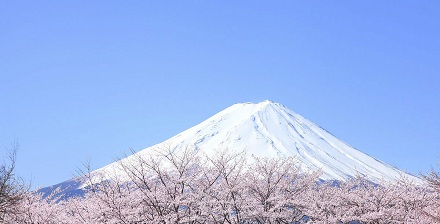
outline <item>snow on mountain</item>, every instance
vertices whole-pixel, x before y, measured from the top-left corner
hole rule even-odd
[[[233,105],[218,113],[199,124],[163,142],[140,151],[134,155],[149,155],[162,148],[171,148],[177,152],[189,147],[202,151],[209,156],[219,149],[231,149],[237,151],[246,150],[248,155],[252,154],[263,157],[292,156],[300,160],[302,166],[310,170],[322,169],[323,175],[320,177],[324,180],[345,180],[359,174],[367,176],[372,182],[393,181],[405,177],[416,182],[420,182],[419,178],[412,176],[367,155],[343,142],[317,125],[280,104],[270,101],[264,101],[259,103],[242,103]],[[115,162],[93,172],[95,173],[114,173],[120,163]],[[130,156],[121,161],[128,161]]]

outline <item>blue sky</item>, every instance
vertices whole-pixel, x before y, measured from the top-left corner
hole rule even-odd
[[[17,173],[37,186],[47,186],[71,178],[80,164],[90,158],[93,169],[103,166],[132,149],[137,151],[167,139],[235,103],[242,102],[257,102],[268,99],[278,102],[318,124],[349,144],[374,157],[406,171],[416,174],[430,170],[440,159],[440,13],[440,3],[433,1],[207,1],[132,1],[128,2],[114,1],[0,1],[0,152],[4,152],[15,139],[20,143],[17,165]]]

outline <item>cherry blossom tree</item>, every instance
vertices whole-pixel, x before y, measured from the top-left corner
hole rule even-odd
[[[101,172],[91,172],[89,166],[79,179],[85,190],[85,194],[67,198],[59,194],[61,190],[54,191],[48,196],[32,192],[24,192],[13,212],[3,216],[2,223],[130,223],[183,223],[194,224],[227,223],[241,224],[262,223],[311,223],[315,224],[326,223],[398,224],[402,223],[439,223],[439,202],[438,173],[433,173],[426,177],[430,185],[416,184],[404,179],[398,182],[371,183],[367,177],[359,176],[346,181],[319,181],[320,172],[305,172],[296,158],[268,158],[250,157],[244,152],[238,152],[231,150],[217,150],[210,156],[204,155],[199,151],[190,148],[177,152],[171,147],[158,149],[147,154],[134,154],[119,162],[119,166],[109,173]]]
[[[396,183],[385,182],[378,184],[373,183],[369,181],[364,177],[357,177],[349,181],[332,183],[328,183],[318,186],[317,190],[313,191],[308,212],[313,222],[318,223],[349,223],[355,221],[362,223],[380,224],[389,223],[433,223],[433,221],[427,217],[423,211],[429,208],[435,196],[424,186],[417,185],[404,179]]]
[[[217,153],[210,157],[204,156],[205,161],[202,165],[202,174],[197,181],[197,192],[199,204],[200,215],[207,223],[243,223],[247,212],[251,206],[247,200],[246,189],[246,182],[244,178],[246,167],[246,152],[232,152],[228,150],[217,150]]]
[[[26,193],[18,206],[17,210],[18,212],[13,216],[9,217],[9,223],[37,224],[44,223],[50,224],[65,223],[71,223],[67,217],[65,217],[65,210],[64,201],[60,201],[59,189],[56,189],[49,195],[44,198],[42,193],[38,193],[28,192]]]
[[[440,174],[437,170],[436,172],[434,169],[428,174],[423,176],[424,178],[428,183],[430,188],[433,192],[434,196],[431,206],[427,209],[424,210],[426,215],[431,219],[435,221],[436,222],[440,223]]]
[[[305,208],[306,206],[304,197],[317,180],[317,174],[307,176],[301,172],[301,168],[298,161],[293,158],[262,158],[254,157],[254,162],[250,164],[248,171],[245,176],[247,184],[246,188],[248,193],[247,199],[251,203],[251,208],[248,214],[250,221],[257,223],[292,223],[302,221],[306,217]]]
[[[17,206],[23,198],[26,191],[27,191],[28,187],[29,186],[25,185],[23,180],[15,175],[15,165],[17,152],[19,148],[18,142],[14,142],[11,149],[7,150],[9,151],[7,160],[0,164],[0,222],[3,222],[6,218],[6,216],[14,215],[18,212],[16,211]]]

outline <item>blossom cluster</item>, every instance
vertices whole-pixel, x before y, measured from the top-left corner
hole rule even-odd
[[[64,198],[55,190],[49,197],[27,191],[14,212],[4,218],[7,223],[42,223],[46,224],[57,223],[165,223],[234,223],[238,224],[257,223],[394,223],[440,223],[440,196],[438,190],[428,185],[419,185],[403,180],[396,183],[372,183],[365,177],[355,177],[347,181],[323,182],[319,180],[320,172],[308,172],[293,158],[262,158],[254,157],[250,162],[244,152],[222,151],[211,157],[201,157],[193,150],[186,150],[179,153],[164,152],[160,157],[135,155],[131,156],[130,162],[120,162],[120,169],[124,177],[105,173],[84,172],[80,179],[87,185],[85,194],[80,196]]]

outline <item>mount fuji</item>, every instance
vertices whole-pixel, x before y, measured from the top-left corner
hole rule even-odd
[[[243,103],[235,104],[218,113],[199,124],[182,132],[163,142],[140,151],[123,159],[122,162],[127,161],[133,156],[147,156],[162,148],[167,148],[176,151],[192,148],[203,152],[208,156],[214,154],[217,149],[232,149],[236,151],[246,150],[247,154],[262,157],[286,157],[291,156],[297,158],[302,166],[312,171],[320,169],[323,174],[319,177],[323,180],[346,180],[357,175],[361,175],[373,182],[389,181],[393,182],[403,178],[419,183],[420,179],[397,169],[362,152],[345,143],[314,123],[280,104],[270,101],[265,101],[258,103]],[[120,163],[114,162],[91,173],[114,173]],[[77,189],[85,186],[70,180],[54,186],[68,186]]]

